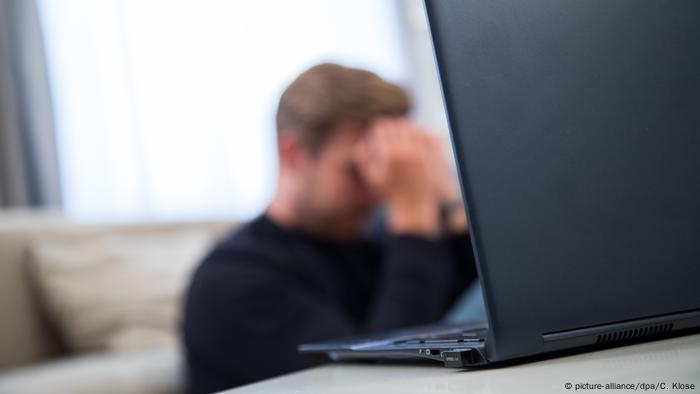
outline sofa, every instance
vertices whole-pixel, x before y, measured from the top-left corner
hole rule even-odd
[[[0,394],[36,393],[183,393],[184,389],[182,349],[178,339],[182,299],[192,270],[216,240],[237,227],[235,222],[77,224],[54,212],[0,212]]]

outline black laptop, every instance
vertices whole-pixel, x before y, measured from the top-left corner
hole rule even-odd
[[[700,326],[700,22],[700,0],[438,0],[425,2],[468,215],[486,313],[485,321],[409,329],[368,337],[301,345],[300,351],[338,359],[427,358],[455,367],[478,365],[575,348],[586,348],[651,339]]]

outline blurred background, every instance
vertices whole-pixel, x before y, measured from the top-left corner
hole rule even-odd
[[[0,0],[0,393],[71,392],[182,393],[181,355],[177,339],[181,298],[192,268],[217,238],[260,213],[272,197],[277,175],[274,114],[279,94],[298,73],[315,64],[328,61],[368,69],[404,86],[415,100],[414,116],[442,138],[449,153],[449,138],[422,0]]]
[[[326,60],[369,69],[408,88],[416,100],[415,116],[436,132],[447,133],[422,2],[417,0],[335,0],[331,1],[231,0],[27,0],[3,0],[0,60],[2,72],[2,124],[0,128],[0,204],[7,207],[28,206],[60,208],[68,217],[81,221],[170,220],[213,218],[248,219],[259,213],[271,197],[276,176],[274,110],[279,94],[292,79],[307,67]]]

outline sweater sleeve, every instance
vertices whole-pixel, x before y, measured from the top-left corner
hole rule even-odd
[[[467,287],[469,287],[478,277],[473,248],[468,232],[451,235],[446,238],[455,265],[454,270],[455,274],[452,283],[453,301],[461,295]]]
[[[444,312],[452,293],[452,281],[455,274],[453,257],[445,240],[432,240],[410,235],[388,236],[384,245],[382,270],[374,303],[362,331],[375,331],[430,323],[438,321]]]

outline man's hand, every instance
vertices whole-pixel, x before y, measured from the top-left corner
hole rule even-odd
[[[454,175],[451,170],[441,144],[437,138],[432,138],[429,147],[430,151],[429,158],[430,172],[435,183],[435,187],[438,193],[440,205],[444,215],[443,229],[446,233],[458,234],[465,233],[468,229],[468,222],[459,185]]]
[[[435,172],[439,165],[436,159],[436,147],[440,145],[435,137],[428,133],[415,123],[405,118],[381,118],[372,123],[367,135],[358,147],[357,158],[361,173],[368,185],[375,190],[387,201],[389,208],[389,224],[391,232],[398,233],[414,234],[430,237],[436,237],[440,231],[439,208],[443,186]],[[445,161],[440,154],[437,160]]]

